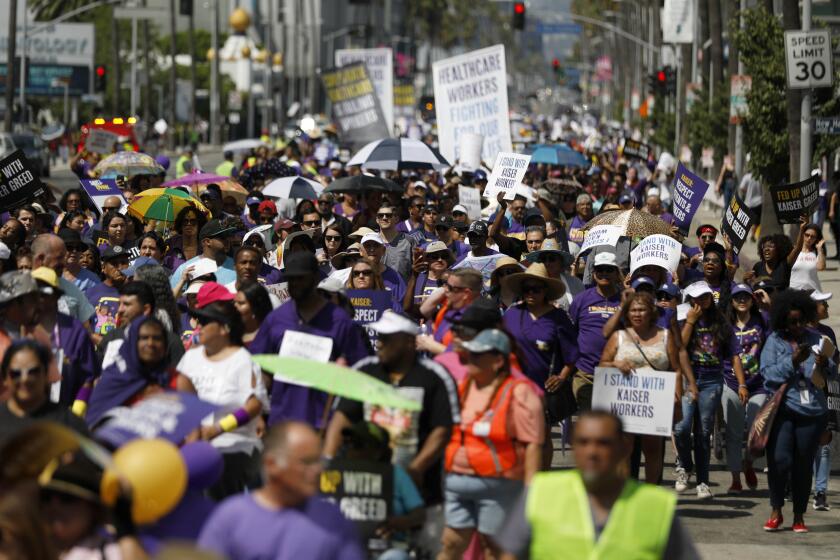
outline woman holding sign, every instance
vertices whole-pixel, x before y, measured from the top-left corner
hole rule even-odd
[[[599,366],[616,368],[626,375],[631,375],[635,369],[650,368],[659,371],[679,372],[679,351],[677,343],[669,333],[669,329],[658,327],[657,322],[659,314],[654,299],[649,293],[639,291],[629,295],[622,306],[621,315],[626,328],[616,331],[611,335],[603,352]],[[664,458],[663,437],[647,435],[640,436],[642,451],[645,457],[645,481],[652,484],[658,484],[662,474]],[[675,402],[679,403],[679,395],[682,391],[682,383],[678,377],[676,384]]]

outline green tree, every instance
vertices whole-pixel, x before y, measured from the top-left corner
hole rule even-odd
[[[699,94],[691,108],[686,115],[686,124],[688,135],[688,144],[694,154],[700,154],[703,147],[713,147],[718,161],[727,153],[727,142],[729,111],[729,93],[727,89],[718,86],[710,106],[708,89],[704,88]]]

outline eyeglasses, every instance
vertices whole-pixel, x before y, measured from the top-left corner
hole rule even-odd
[[[594,272],[600,275],[607,275],[612,273],[616,271],[615,267],[604,265],[594,267]]]
[[[16,381],[24,377],[32,377],[38,374],[43,373],[43,368],[40,366],[36,366],[28,369],[9,369],[8,374],[11,379]]]
[[[355,277],[368,277],[373,275],[373,270],[371,269],[363,269],[361,270],[356,270],[352,271],[352,276]]]
[[[444,261],[448,261],[449,257],[447,253],[443,252],[439,252],[437,253],[433,253],[426,256],[427,260],[434,262],[440,260]]]
[[[337,235],[325,235],[324,237],[326,241],[333,242],[341,241],[342,237],[343,236]]]
[[[319,226],[321,222],[320,220],[309,220],[311,221],[307,221],[301,222],[305,225],[315,227]]]
[[[377,215],[377,219],[388,220],[392,219],[394,214],[390,213],[378,213]]]
[[[722,263],[723,262],[719,259],[715,259],[705,258],[701,261],[705,264],[712,264],[721,265]]]
[[[545,286],[541,285],[533,284],[535,285],[523,285],[522,290],[523,294],[541,293],[545,290]]]
[[[661,301],[668,301],[673,300],[675,296],[673,296],[670,294],[666,292],[659,292],[655,295],[657,295],[657,299]]]
[[[454,286],[447,282],[447,283],[443,284],[446,291],[450,291],[454,293],[460,293],[471,289],[467,287]]]

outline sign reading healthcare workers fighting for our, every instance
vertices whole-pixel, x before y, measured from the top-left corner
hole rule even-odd
[[[435,104],[440,153],[451,163],[460,158],[460,137],[463,132],[480,133],[484,138],[481,160],[488,162],[493,161],[498,153],[512,151],[507,91],[507,81],[504,45],[494,46],[438,61],[433,64],[433,77]]]
[[[360,146],[375,140],[390,136],[388,125],[380,107],[374,86],[368,74],[364,63],[357,63],[340,68],[322,71],[321,79],[332,106],[332,115],[341,128],[342,137],[355,146]]]
[[[621,418],[626,432],[645,435],[670,436],[672,427],[676,376],[676,372],[658,371],[648,368],[635,369],[631,374],[626,375],[616,368],[596,367],[593,380],[592,410],[606,410]]]
[[[368,325],[380,319],[385,310],[393,308],[393,302],[390,291],[385,290],[347,290],[346,294],[353,306],[354,310],[354,322],[359,325],[365,328],[371,343],[375,343],[377,338],[377,333],[368,327]]]
[[[666,235],[658,234],[648,236],[641,240],[631,253],[631,263],[630,268],[631,274],[641,267],[648,265],[655,265],[672,272],[676,272],[680,259],[682,245],[678,240]]]
[[[112,179],[95,179],[91,180],[80,180],[81,187],[91,200],[100,216],[104,213],[104,201],[111,196],[117,196],[121,201],[122,206],[126,206],[127,202],[124,197],[122,190],[117,185],[116,180]]]
[[[703,199],[708,188],[708,183],[687,169],[681,162],[676,171],[672,192],[672,213],[674,217],[674,222],[682,235],[687,236],[693,218]]]
[[[488,181],[484,191],[483,196],[489,200],[495,200],[499,192],[504,193],[504,198],[508,200],[513,200],[527,170],[531,157],[532,156],[506,152],[499,152],[496,158],[492,173],[488,178]]]
[[[37,173],[25,156],[23,151],[18,149],[0,161],[0,212],[4,212],[19,206],[43,193],[43,187]]]
[[[819,177],[813,176],[802,181],[788,185],[770,186],[770,192],[777,218],[780,224],[798,224],[803,215],[811,215],[815,210],[819,202]]]
[[[799,31],[784,31],[787,82],[790,89],[809,89],[825,87],[832,87],[832,55],[831,32],[827,29]]]
[[[358,62],[364,63],[377,95],[381,109],[387,123],[389,132],[394,130],[394,113],[393,54],[391,48],[374,48],[372,49],[340,49],[335,51],[335,63],[337,67],[343,67]]]
[[[725,211],[721,226],[722,233],[727,236],[732,246],[733,252],[738,255],[752,227],[756,223],[756,219],[750,209],[745,205],[736,192],[732,197],[729,205]]]
[[[586,231],[584,235],[584,239],[580,251],[581,254],[596,246],[607,245],[615,247],[622,233],[621,227],[613,225],[601,225]]]
[[[345,518],[354,523],[363,539],[375,539],[377,530],[391,514],[394,488],[393,466],[387,462],[358,461],[343,459],[333,459],[321,472],[319,488],[321,496],[338,506]]]
[[[652,151],[651,147],[641,142],[631,139],[625,138],[622,150],[622,155],[627,158],[635,158],[647,161]]]

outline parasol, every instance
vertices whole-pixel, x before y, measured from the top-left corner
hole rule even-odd
[[[119,175],[130,177],[140,175],[153,175],[164,174],[165,170],[161,165],[157,163],[153,157],[145,153],[125,151],[115,153],[108,156],[99,162],[93,170],[97,177],[101,179],[106,178],[114,178]]]
[[[209,210],[196,198],[180,189],[174,188],[156,188],[143,191],[135,196],[132,202],[128,207],[128,213],[142,220],[155,220],[172,223],[180,212],[186,207],[192,207],[209,216]]]

